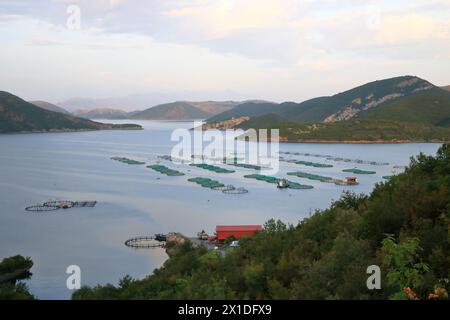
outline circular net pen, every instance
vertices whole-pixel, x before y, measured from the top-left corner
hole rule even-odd
[[[27,207],[24,209],[29,212],[43,212],[54,211],[60,209],[59,207],[55,207],[42,205],[35,205]]]
[[[128,247],[132,248],[139,249],[159,248],[164,246],[164,244],[158,241],[153,237],[148,237],[144,236],[142,237],[135,237],[127,240],[124,244]]]

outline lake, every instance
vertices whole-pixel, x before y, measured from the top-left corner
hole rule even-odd
[[[73,291],[66,289],[66,268],[70,265],[80,265],[82,285],[117,284],[119,279],[128,274],[135,278],[142,278],[163,264],[168,257],[162,249],[135,250],[125,246],[124,241],[133,236],[150,235],[175,231],[191,236],[203,229],[211,233],[218,224],[262,224],[270,218],[280,219],[288,223],[296,223],[316,210],[328,207],[333,199],[338,199],[343,190],[368,193],[383,176],[402,171],[393,167],[408,165],[410,157],[422,152],[433,156],[441,144],[412,143],[408,144],[305,144],[283,143],[279,147],[281,152],[325,154],[340,157],[390,163],[380,166],[330,161],[322,158],[282,154],[287,158],[332,164],[333,168],[315,168],[281,161],[278,177],[287,177],[293,181],[314,186],[312,190],[278,190],[274,184],[243,178],[245,174],[257,173],[253,170],[222,165],[237,172],[229,174],[220,174],[182,164],[175,164],[165,161],[160,163],[184,172],[187,176],[169,177],[142,166],[127,165],[110,159],[116,155],[144,161],[148,164],[156,163],[160,155],[170,154],[174,143],[169,139],[173,130],[179,128],[190,128],[193,123],[179,122],[133,121],[144,126],[143,131],[102,131],[67,133],[18,134],[0,135],[0,258],[18,254],[31,257],[35,264],[32,269],[33,277],[26,283],[39,299],[69,299]],[[353,167],[376,171],[375,175],[358,175],[360,185],[346,187],[288,176],[286,172],[299,171],[340,178],[352,175],[341,171]],[[25,211],[25,207],[45,202],[50,199],[81,200],[98,200],[95,208],[76,208],[38,213]],[[231,195],[203,188],[186,180],[197,176],[211,178],[249,190],[249,194]]]

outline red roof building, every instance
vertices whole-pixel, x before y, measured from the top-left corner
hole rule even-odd
[[[262,231],[262,226],[260,225],[239,225],[235,226],[216,226],[216,230],[217,240],[222,241],[232,236],[233,236],[237,239],[238,239],[243,236],[252,236]]]

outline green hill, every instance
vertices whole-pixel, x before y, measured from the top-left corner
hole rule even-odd
[[[433,88],[433,89],[417,93],[410,96],[399,101],[388,104],[369,110],[357,117],[366,120],[376,121],[381,120],[389,120],[407,122],[421,123],[443,127],[450,127],[450,93],[439,88]]]
[[[232,109],[227,111],[211,117],[207,119],[208,123],[212,122],[228,120],[233,118],[237,118],[242,116],[246,116],[251,117],[258,116],[270,113],[275,113],[279,112],[280,106],[279,104],[268,102],[246,102],[236,106]]]
[[[30,103],[16,96],[4,91],[0,91],[0,133],[15,132],[34,132],[57,131],[95,130],[108,129],[141,129],[140,125],[126,124],[121,125],[105,124],[101,123],[79,118],[73,116],[51,111],[45,110]]]
[[[270,113],[277,114],[283,118],[293,121],[312,122],[333,122],[347,120],[358,114],[405,98],[418,92],[437,88],[427,81],[413,76],[403,76],[377,81],[375,81],[329,97],[320,97],[308,100],[300,103],[288,102],[279,104],[265,103],[247,103],[240,105],[229,111],[217,115],[208,119],[208,122],[222,121],[242,116],[255,117]]]
[[[264,231],[255,236],[240,238],[239,247],[227,250],[225,256],[216,251],[209,251],[204,247],[195,247],[188,241],[178,245],[169,242],[167,246],[171,258],[151,275],[141,280],[135,280],[128,276],[122,279],[118,286],[108,285],[81,288],[73,294],[72,299],[261,299],[379,300],[383,299],[405,300],[416,298],[426,300],[448,299],[450,271],[450,241],[449,234],[450,212],[450,145],[443,145],[435,157],[422,155],[412,160],[405,172],[378,184],[370,195],[345,193],[327,209],[319,211],[295,225],[285,225],[282,221],[269,220],[264,227]],[[381,289],[369,290],[367,286],[368,268],[372,265],[379,266],[382,271],[380,275]]]
[[[421,91],[426,91],[435,87],[426,80],[411,76],[403,76],[369,83],[330,97],[324,97],[306,101],[281,111],[280,115],[291,120],[297,120],[307,122],[333,122],[347,120],[360,113],[369,110],[397,101]]]
[[[186,102],[174,102],[172,103],[164,104],[160,105],[147,109],[143,111],[137,112],[130,117],[131,119],[154,120],[181,120],[204,119],[210,117],[212,113],[197,108]]]
[[[434,86],[428,82],[417,77],[405,76],[373,82],[330,97],[322,97],[306,101],[300,104],[290,103],[285,103],[277,105],[252,105],[251,113],[238,106],[230,112],[217,115],[214,119],[226,118],[232,113],[237,116],[236,111],[240,111],[239,116],[247,115],[250,119],[239,123],[235,127],[246,129],[253,128],[280,129],[280,135],[283,141],[339,141],[343,142],[432,141],[450,141],[450,92]],[[213,123],[218,127],[221,121],[217,121]]]
[[[58,112],[65,114],[70,114],[70,112],[61,107],[58,106],[45,101],[28,101],[31,103],[36,106],[49,111]]]

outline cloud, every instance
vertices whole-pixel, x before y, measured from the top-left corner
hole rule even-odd
[[[253,98],[264,98],[270,100],[298,100],[320,94],[327,94],[374,79],[403,74],[415,74],[443,81],[448,77],[443,70],[450,68],[450,33],[450,0],[282,0],[153,0],[149,1],[135,0],[2,0],[0,4],[0,37],[4,45],[0,54],[3,83],[14,82],[19,86],[24,83],[23,77],[18,78],[32,53],[42,65],[42,72],[49,70],[68,74],[67,81],[72,81],[70,87],[83,95],[83,91],[108,93],[104,88],[107,84],[121,95],[142,92],[147,86],[163,91],[167,88],[174,88],[208,92],[228,90],[248,93]],[[81,10],[81,31],[67,30],[67,5],[78,5]],[[57,87],[61,81],[55,75],[52,83]],[[58,92],[70,92],[67,86]]]

